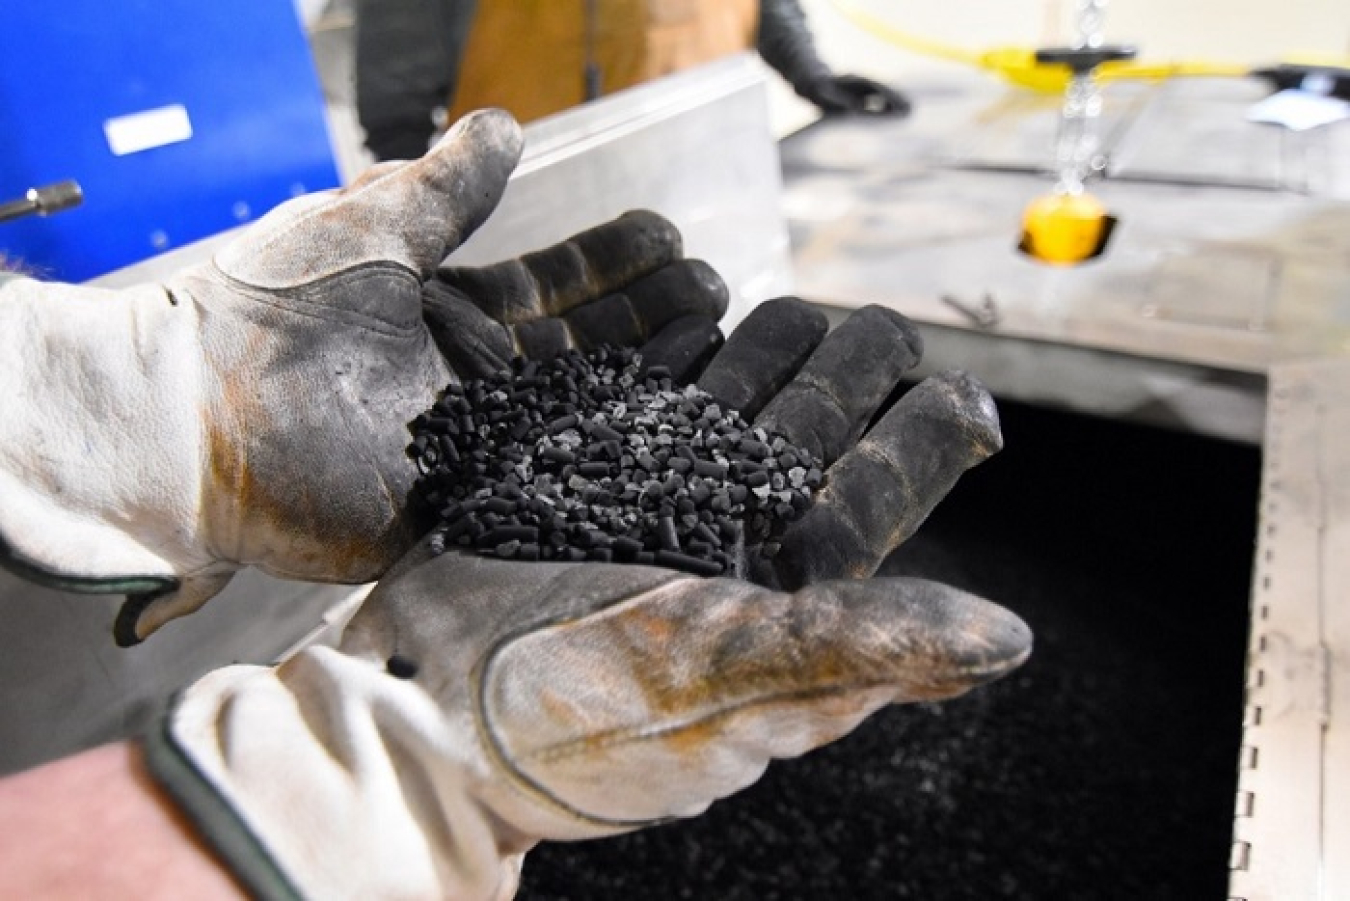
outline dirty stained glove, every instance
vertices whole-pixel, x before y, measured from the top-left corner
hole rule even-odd
[[[584,309],[593,301],[627,310],[637,345],[680,314],[715,320],[725,311],[726,289],[706,265],[682,259],[678,230],[656,214],[632,213],[551,249],[478,275],[460,271],[458,289],[437,273],[445,258],[493,211],[522,152],[522,131],[504,111],[486,111],[465,118],[422,160],[376,166],[344,190],[301,197],[280,206],[207,261],[157,284],[114,290],[17,279],[0,284],[0,389],[5,427],[0,437],[0,563],[29,578],[61,589],[129,595],[114,629],[119,644],[135,644],[167,621],[193,611],[224,588],[236,571],[250,564],[282,578],[348,583],[373,581],[411,547],[421,530],[406,508],[413,477],[403,453],[405,424],[449,381],[548,341],[586,343],[593,326]],[[656,295],[677,289],[679,298],[665,305]]]
[[[821,79],[794,86],[798,94],[818,107],[826,114],[852,113],[869,115],[906,116],[911,110],[911,103],[903,94],[888,86],[866,77],[850,74],[828,76]]]
[[[349,625],[338,648],[312,647],[277,668],[231,667],[210,674],[186,691],[147,746],[150,766],[249,890],[259,897],[491,899],[513,895],[524,853],[539,841],[601,837],[691,815],[755,781],[772,758],[794,756],[842,736],[883,704],[950,698],[1009,672],[1030,654],[1031,633],[1015,614],[944,585],[905,578],[865,578],[943,496],[957,476],[1000,445],[996,413],[989,397],[970,377],[952,373],[923,383],[878,416],[900,374],[918,359],[918,336],[900,316],[872,307],[826,336],[816,313],[796,301],[780,301],[758,307],[715,357],[699,383],[824,456],[829,477],[810,514],[791,525],[778,554],[746,553],[748,578],[702,578],[646,565],[510,561],[453,549],[437,554],[429,537],[383,578]]]
[[[910,112],[911,104],[903,94],[874,80],[853,74],[838,75],[820,58],[804,12],[797,0],[761,0],[757,47],[761,57],[787,81],[798,95],[819,107],[826,114],[857,113],[861,114],[903,116]]]

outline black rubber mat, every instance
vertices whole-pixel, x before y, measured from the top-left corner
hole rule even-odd
[[[695,819],[600,842],[543,845],[526,858],[523,899],[1089,899],[1224,899],[1238,752],[1248,597],[1260,464],[1258,449],[1001,402],[1006,449],[965,478],[914,539],[887,562],[884,572],[938,578],[999,601],[1024,616],[1037,635],[1032,661],[1007,679],[948,704],[886,709],[840,742],[793,761],[776,762],[757,785]]]

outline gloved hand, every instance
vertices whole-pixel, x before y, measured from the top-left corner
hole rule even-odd
[[[827,114],[854,113],[872,115],[905,116],[911,111],[911,103],[903,94],[879,82],[862,76],[847,74],[843,75],[831,75],[795,86],[796,93],[814,104]]]
[[[613,337],[604,317],[587,314],[589,302],[632,309],[628,338],[638,344],[673,318],[689,313],[715,321],[725,311],[725,288],[707,266],[681,257],[679,232],[655,214],[631,214],[544,252],[477,273],[437,267],[493,210],[522,151],[522,132],[506,112],[490,111],[464,118],[424,159],[376,166],[343,191],[302,197],[281,205],[206,263],[159,283],[118,291],[17,279],[0,285],[0,387],[5,425],[0,446],[0,562],[34,580],[62,589],[129,594],[114,630],[119,644],[134,644],[169,620],[193,611],[223,588],[237,570],[251,564],[279,577],[352,584],[375,580],[412,546],[421,529],[406,509],[413,478],[403,451],[406,424],[448,382],[521,352]],[[717,338],[706,322],[702,348],[683,348],[696,356]]]
[[[747,569],[758,581],[700,578],[654,567],[597,563],[525,563],[420,545],[383,578],[349,626],[338,648],[309,648],[278,668],[232,667],[210,674],[187,691],[148,746],[150,767],[193,816],[249,889],[259,896],[509,898],[515,890],[523,853],[541,839],[570,840],[604,836],[702,812],[709,803],[755,782],[771,758],[797,755],[839,737],[884,704],[949,698],[1010,671],[1030,653],[1030,632],[1012,613],[946,586],[910,579],[865,579],[917,525],[965,469],[999,447],[997,416],[988,394],[964,374],[938,376],[911,390],[858,439],[920,350],[916,333],[900,316],[881,309],[863,310],[822,340],[823,324],[805,305],[787,300],[758,307],[712,361],[699,384],[832,463],[810,513],[789,525],[778,555],[749,548]]]
[[[852,113],[903,116],[909,113],[912,104],[900,93],[871,79],[854,75],[836,75],[820,57],[799,0],[761,0],[759,26],[756,45],[761,57],[790,84],[798,95],[815,104],[826,114]]]

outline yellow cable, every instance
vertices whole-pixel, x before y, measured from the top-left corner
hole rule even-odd
[[[1047,93],[1061,93],[1069,83],[1070,71],[1066,65],[1041,63],[1036,60],[1036,49],[1024,46],[1002,46],[983,51],[973,51],[911,34],[870,13],[850,0],[831,0],[832,5],[843,16],[865,31],[886,42],[923,55],[975,66],[1020,86]],[[1096,71],[1102,81],[1127,79],[1158,80],[1183,76],[1211,76],[1234,77],[1250,74],[1252,67],[1237,64],[1191,61],[1164,63],[1138,63],[1131,61],[1104,62]]]

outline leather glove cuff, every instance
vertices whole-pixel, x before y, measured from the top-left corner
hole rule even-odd
[[[469,899],[511,898],[519,881],[520,854],[506,849],[495,814],[475,798],[473,763],[456,759],[455,727],[417,685],[389,675],[374,664],[322,646],[305,650],[279,667],[233,666],[211,672],[176,697],[157,730],[144,739],[149,770],[187,815],[214,852],[250,893],[264,899],[322,898],[449,897]]]
[[[212,852],[250,896],[261,901],[292,901],[303,897],[290,878],[279,866],[253,831],[225,796],[196,767],[189,752],[175,737],[172,727],[172,715],[181,700],[181,693],[171,700],[167,709],[140,741],[147,768],[157,783],[171,798]]]

